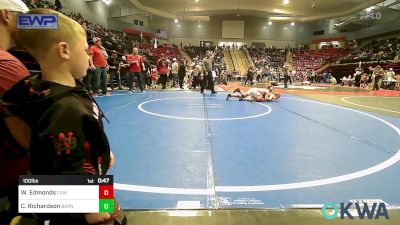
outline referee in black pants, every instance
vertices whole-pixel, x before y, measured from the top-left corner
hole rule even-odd
[[[289,73],[287,65],[285,65],[283,69],[284,81],[284,88],[288,88],[287,84],[290,79]]]
[[[206,52],[206,56],[203,60],[204,74],[201,84],[201,93],[203,93],[205,88],[208,87],[211,91],[211,93],[216,93],[214,89],[214,84],[212,74],[213,63],[212,62],[212,53],[209,51]]]

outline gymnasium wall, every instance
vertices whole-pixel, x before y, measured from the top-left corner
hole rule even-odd
[[[264,42],[268,45],[277,45],[282,46],[293,45],[295,42],[296,27],[291,27],[289,23],[275,23],[271,26],[267,25],[267,20],[256,18],[246,18],[236,19],[245,21],[244,35],[244,39],[234,39],[222,38],[222,22],[224,19],[220,17],[212,17],[209,22],[201,22],[181,21],[177,23],[171,20],[167,21],[162,18],[154,18],[148,23],[152,29],[166,29],[169,33],[169,39],[171,43],[180,44],[181,41],[185,45],[189,44],[198,45],[200,41],[213,41],[215,45],[220,41],[230,41],[251,42],[255,41],[260,42]]]
[[[63,9],[64,12],[79,12],[86,19],[95,23],[97,23],[107,27],[107,20],[109,16],[108,6],[101,1],[98,1],[86,2],[83,0],[60,0],[64,8]]]
[[[124,20],[114,19],[116,18],[111,18],[107,20],[108,29],[109,29],[122,32],[124,28],[129,28],[140,31],[154,33],[156,32],[156,30],[149,28],[151,27],[145,26],[137,26],[130,22],[125,22]]]
[[[389,34],[399,36],[396,32],[400,32],[400,24],[396,21],[400,14],[384,14],[383,20],[370,27],[356,31],[344,33],[339,33],[333,29],[334,20],[326,20],[304,23],[297,23],[293,27],[287,22],[273,22],[273,26],[269,26],[266,19],[261,18],[239,17],[230,18],[227,20],[242,20],[245,22],[244,35],[244,39],[222,39],[222,21],[228,18],[213,16],[209,22],[196,22],[180,21],[178,24],[171,20],[156,16],[145,17],[136,15],[132,16],[116,18],[110,17],[132,13],[128,10],[136,10],[134,9],[114,9],[110,11],[107,5],[100,1],[68,0],[61,0],[65,12],[80,12],[87,19],[91,21],[102,25],[114,30],[122,31],[126,27],[153,33],[158,29],[167,30],[169,35],[169,43],[199,45],[200,41],[213,41],[215,45],[220,41],[234,41],[247,42],[249,46],[253,42],[263,42],[268,46],[275,46],[282,47],[290,45],[308,44],[314,39],[328,37],[345,36],[347,40],[364,39],[363,44],[378,37],[382,38]],[[137,26],[133,24],[133,19],[139,19],[143,21],[145,26]],[[324,30],[324,35],[313,36],[313,31]]]
[[[398,22],[400,19],[400,13],[396,12],[397,13],[389,13],[383,12],[381,20],[375,21],[370,21],[372,25],[363,29],[355,31],[339,33],[337,30],[333,29],[333,24],[335,23],[335,19],[328,20],[312,23],[311,29],[314,31],[317,30],[324,30],[325,34],[323,35],[313,36],[312,40],[313,39],[319,38],[341,36],[345,36],[347,40],[363,39],[372,40],[379,38],[384,39],[389,35],[397,35],[396,33],[400,32],[400,23]],[[386,38],[393,37],[390,36]]]
[[[135,19],[136,20],[143,21],[143,23],[144,27],[148,26],[148,18],[147,13],[143,12],[133,8],[114,8],[110,10],[110,14],[111,18],[124,22],[133,24]]]

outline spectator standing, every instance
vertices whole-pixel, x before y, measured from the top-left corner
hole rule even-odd
[[[284,82],[284,88],[288,88],[287,84],[290,79],[288,68],[287,66],[284,66],[283,70]]]
[[[165,89],[166,87],[168,71],[168,62],[164,56],[163,53],[159,59],[158,58],[157,64],[157,68],[159,76],[160,83],[162,84],[162,89]]]
[[[180,89],[184,89],[183,84],[184,84],[184,80],[186,73],[186,67],[185,63],[183,59],[180,59],[179,62],[178,72],[179,84]]]
[[[18,41],[14,38],[16,30],[17,13],[20,13],[28,11],[27,7],[22,1],[18,0],[2,0],[0,3],[0,65],[0,94],[17,82],[22,79],[29,75],[29,73],[25,66],[16,58],[6,51],[14,46]]]
[[[142,74],[144,83],[145,87],[144,85],[145,89],[146,89],[151,86],[151,66],[149,61],[148,61],[146,56],[143,56],[143,61],[144,67],[143,65],[144,70]]]
[[[95,95],[99,94],[99,89],[101,84],[101,93],[104,95],[108,94],[107,93],[107,71],[109,67],[102,49],[102,43],[100,38],[96,37],[93,40],[94,44],[89,48],[88,53],[92,60],[93,64],[94,65],[90,65],[91,68],[95,67],[94,71],[90,74],[92,75],[91,79],[91,83],[93,95]]]
[[[144,65],[142,56],[139,55],[139,52],[137,47],[133,48],[132,54],[127,57],[127,60],[130,65],[130,72],[129,87],[129,91],[131,94],[134,88],[134,79],[137,78],[137,82],[139,87],[142,93],[144,91],[143,88],[142,71],[143,65]]]
[[[2,132],[0,136],[0,198],[3,205],[9,207],[0,207],[0,224],[9,224],[12,218],[18,214],[18,176],[28,174],[28,143],[22,143],[15,134],[15,130],[21,131],[28,130],[26,124],[20,119],[14,116],[9,115],[4,108],[0,105],[0,129],[5,131],[9,130],[9,132]],[[1,0],[0,3],[0,89],[0,96],[8,89],[16,83],[30,74],[25,66],[15,57],[6,51],[20,42],[15,38],[17,14],[27,12],[29,9],[21,0]]]
[[[110,85],[112,90],[114,90],[114,79],[116,79],[118,88],[120,90],[122,90],[121,84],[121,80],[119,72],[120,68],[121,61],[119,60],[117,56],[117,52],[114,50],[112,50],[111,53],[111,58],[110,56],[107,60],[109,66],[110,80]]]
[[[171,67],[170,80],[171,84],[171,88],[177,87],[176,86],[176,81],[178,73],[179,67],[179,63],[178,63],[176,58],[173,58]]]
[[[214,89],[214,83],[212,75],[213,65],[212,57],[212,53],[209,51],[206,52],[206,56],[203,60],[203,63],[204,73],[201,86],[201,93],[203,93],[205,88],[207,88],[211,90],[211,93],[216,93]]]

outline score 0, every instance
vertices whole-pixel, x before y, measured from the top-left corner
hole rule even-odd
[[[99,185],[99,212],[106,212],[113,213],[114,211],[114,192],[113,185]]]

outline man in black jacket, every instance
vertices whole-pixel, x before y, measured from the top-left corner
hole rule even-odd
[[[205,88],[209,88],[211,91],[211,93],[216,93],[214,89],[214,83],[212,75],[213,65],[213,57],[211,52],[209,51],[206,52],[206,56],[203,60],[204,74],[201,85],[201,93],[203,93]]]
[[[107,60],[109,67],[110,79],[110,85],[112,90],[114,90],[114,79],[116,78],[117,83],[119,91],[120,90],[122,90],[120,74],[119,73],[120,66],[121,62],[118,58],[117,56],[117,52],[114,50],[112,50],[111,53],[111,58],[110,56]]]

